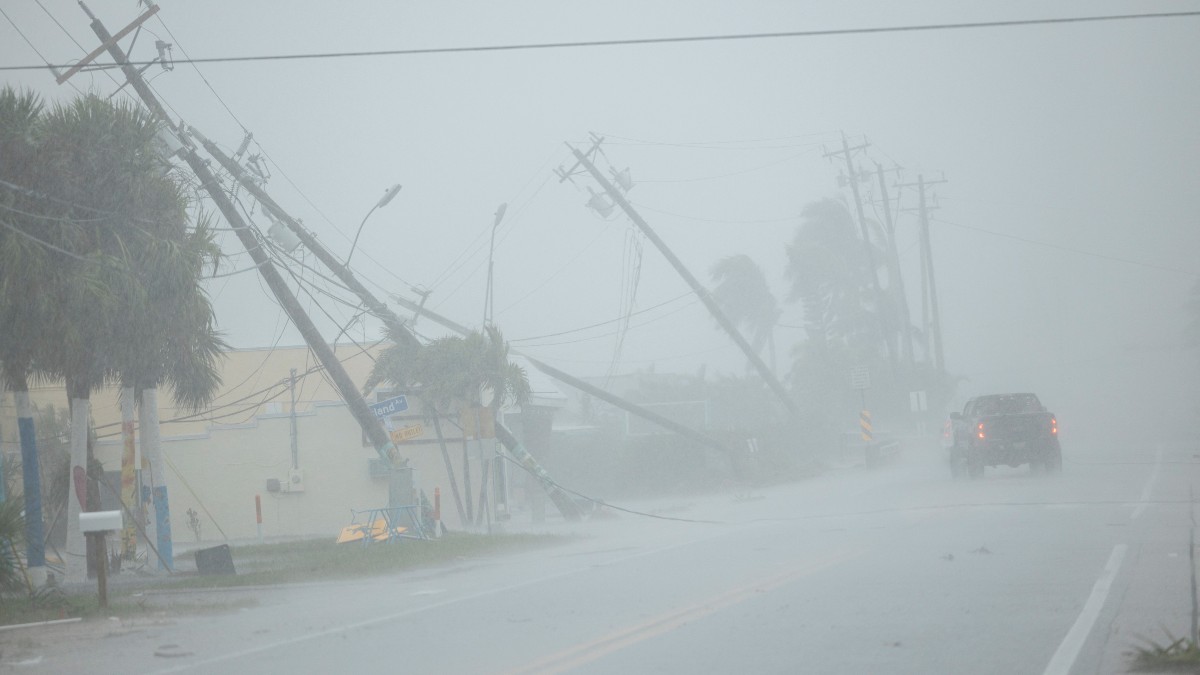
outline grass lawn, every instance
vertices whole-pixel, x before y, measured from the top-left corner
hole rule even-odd
[[[94,582],[84,591],[67,594],[56,589],[31,598],[25,593],[0,597],[0,626],[77,617],[133,616],[165,610],[162,601],[149,606],[141,592],[150,589],[204,589],[292,583],[367,577],[438,565],[465,559],[553,545],[567,540],[563,536],[524,534],[483,535],[452,533],[435,540],[421,541],[413,540],[365,545],[359,543],[337,544],[328,539],[236,546],[230,546],[237,575],[227,576],[200,576],[193,572],[144,579],[144,583],[124,583],[109,586],[109,608],[99,609]],[[252,600],[189,600],[176,603],[168,600],[165,609],[191,613],[235,609]]]

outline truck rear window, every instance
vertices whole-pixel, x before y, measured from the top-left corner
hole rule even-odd
[[[1009,395],[990,396],[978,399],[975,406],[974,415],[1014,414],[1044,411],[1036,395],[1032,394],[1013,394]]]

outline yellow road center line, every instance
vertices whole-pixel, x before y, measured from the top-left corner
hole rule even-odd
[[[504,675],[549,675],[567,672],[632,645],[669,632],[689,622],[702,618],[749,599],[761,593],[776,589],[800,578],[840,564],[861,555],[864,551],[837,553],[826,558],[806,563],[793,569],[733,589],[702,602],[682,609],[671,611],[629,627],[622,628],[597,639],[576,645],[547,656],[523,667],[505,673]]]

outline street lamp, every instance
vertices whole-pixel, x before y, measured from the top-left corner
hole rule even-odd
[[[344,265],[348,266],[351,258],[356,248],[357,242],[365,224],[370,215],[376,210],[385,206],[397,195],[401,188],[401,184],[395,184],[385,192],[383,196],[371,210],[364,217],[359,227]]]
[[[487,283],[485,294],[485,301],[483,323],[485,327],[491,322],[493,309],[493,264],[495,237],[497,228],[505,214],[507,207],[507,203],[501,203],[494,215],[494,221],[491,233],[488,262]]]

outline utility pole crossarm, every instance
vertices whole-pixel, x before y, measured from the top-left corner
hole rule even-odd
[[[659,250],[690,287],[723,329],[737,345],[790,413],[794,415],[798,412],[790,395],[767,366],[724,313],[707,290],[690,272],[673,252],[636,211],[621,192],[615,188],[583,153],[572,147],[572,151],[578,161],[605,190],[614,201],[619,205],[642,232]]]
[[[147,11],[138,17],[134,21],[103,43],[66,71],[56,77],[57,84],[61,85],[107,50],[111,46],[115,46],[117,42],[135,29],[139,27],[159,11],[159,7],[155,5],[150,5]],[[98,21],[84,3],[80,2],[80,4],[93,22]]]

